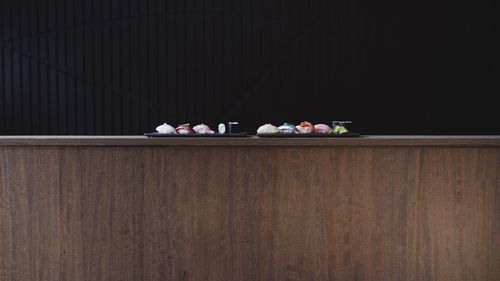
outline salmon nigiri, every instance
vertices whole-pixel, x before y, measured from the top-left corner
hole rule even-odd
[[[301,125],[296,126],[297,130],[301,133],[313,133],[314,131],[314,127],[312,123],[305,121],[304,121],[299,124]]]

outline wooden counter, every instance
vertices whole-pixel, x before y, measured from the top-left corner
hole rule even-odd
[[[426,146],[469,147],[473,146],[484,147],[500,147],[500,136],[363,136],[359,138],[318,138],[314,139],[296,138],[260,138],[256,137],[240,138],[149,138],[142,136],[60,136],[56,137],[50,136],[0,136],[0,146],[13,146],[17,145],[28,146],[138,146],[310,146],[419,146]]]
[[[0,280],[132,280],[419,280],[499,280],[500,270],[500,136],[389,137],[379,136],[350,139],[149,139],[142,137],[31,137],[0,137]]]

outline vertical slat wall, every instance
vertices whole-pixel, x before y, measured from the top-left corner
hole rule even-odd
[[[244,0],[6,0],[0,3],[0,134],[139,134],[151,130],[159,123],[205,122],[211,125],[230,120],[240,121],[246,129],[253,131],[261,123],[298,122],[305,119],[315,122],[328,122],[334,119],[353,119],[356,130],[365,133],[451,133],[462,132],[499,133],[498,110],[484,93],[498,91],[498,45],[493,39],[499,23],[485,14],[494,8],[476,4],[464,5],[442,1],[430,6],[420,1]],[[463,21],[464,12],[469,20]]]

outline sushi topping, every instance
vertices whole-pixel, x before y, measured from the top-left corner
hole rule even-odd
[[[270,134],[279,133],[279,128],[271,124],[266,124],[261,126],[260,126],[257,131],[257,134]]]
[[[296,126],[297,130],[301,133],[313,133],[314,131],[314,127],[311,122],[304,121],[299,124],[301,125]]]
[[[190,124],[181,124],[183,125],[179,125],[175,130],[178,134],[191,134],[195,132],[193,130],[190,126]]]
[[[156,126],[156,131],[161,134],[176,134],[176,132],[175,128],[170,125],[166,123],[165,123],[161,125],[157,127]]]
[[[284,124],[278,127],[280,133],[287,134],[299,133],[298,129],[293,125],[288,123],[284,123]]]
[[[314,125],[314,132],[317,133],[323,134],[327,134],[332,132],[332,128],[329,126],[325,124],[318,124]]]
[[[204,124],[199,124],[201,125],[194,126],[193,129],[197,134],[212,134],[216,133],[214,131],[210,129],[210,127]]]
[[[349,132],[347,128],[346,129],[345,124],[352,123],[349,121],[333,121],[332,124],[333,129],[332,132],[334,134],[344,134]]]

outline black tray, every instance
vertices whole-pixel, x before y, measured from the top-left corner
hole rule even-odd
[[[356,138],[361,137],[360,134],[352,132],[348,132],[350,133],[338,134],[331,134],[311,133],[305,134],[299,133],[287,134],[283,133],[263,134],[257,134],[258,137],[265,138]]]
[[[144,135],[148,137],[163,138],[222,138],[227,137],[225,138],[232,137],[248,137],[249,135],[245,132],[242,133],[222,134],[217,133],[213,134],[165,134],[161,134],[157,132],[152,132],[150,133],[145,133]]]

